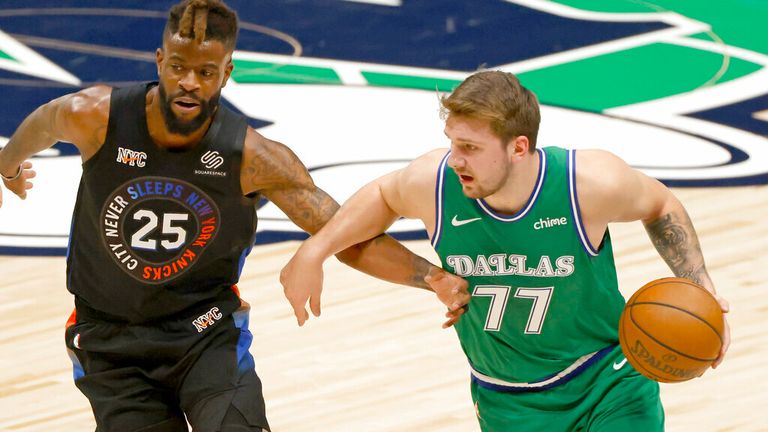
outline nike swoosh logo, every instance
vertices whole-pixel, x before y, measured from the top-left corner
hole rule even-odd
[[[452,225],[457,227],[460,226],[473,222],[477,221],[482,219],[480,217],[463,220],[459,220],[455,214],[451,222]]]
[[[627,361],[627,359],[625,358],[620,362],[616,363],[615,361],[613,364],[613,368],[614,370],[618,370],[622,368]]]

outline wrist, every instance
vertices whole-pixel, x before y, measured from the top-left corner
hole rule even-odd
[[[23,172],[22,164],[19,164],[15,173],[9,176],[6,176],[4,172],[0,172],[0,176],[3,180],[8,181],[13,181],[17,179],[21,176],[22,170]]]
[[[305,259],[313,261],[324,262],[332,253],[326,251],[326,250],[321,243],[317,241],[315,237],[311,237],[304,241],[299,249],[302,255]]]
[[[427,262],[426,276],[434,277],[441,273],[445,273],[446,271],[441,267],[435,265],[431,263]]]

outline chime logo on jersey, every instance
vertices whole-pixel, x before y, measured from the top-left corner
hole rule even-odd
[[[193,266],[216,235],[220,224],[219,210],[211,198],[196,186],[180,180],[161,177],[142,177],[128,182],[117,188],[108,199],[102,211],[101,224],[101,233],[105,246],[117,265],[134,278],[147,284],[160,284],[180,276]]]

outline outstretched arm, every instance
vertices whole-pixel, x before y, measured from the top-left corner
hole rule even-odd
[[[50,147],[58,141],[73,143],[79,148],[84,161],[95,153],[104,141],[108,121],[110,88],[103,86],[97,86],[57,98],[39,107],[25,119],[17,129],[7,144],[0,152],[0,173],[7,188],[23,199],[26,198],[26,191],[32,187],[31,179],[35,176],[31,162],[25,160],[31,156]],[[0,205],[2,205],[2,192],[0,188]]]
[[[659,182],[630,167],[620,159],[606,152],[588,151],[577,159],[577,165],[585,164],[584,177],[577,180],[584,182],[577,185],[580,200],[587,199],[586,203],[594,203],[589,210],[590,223],[599,222],[603,228],[608,222],[641,220],[653,244],[675,276],[689,279],[699,284],[711,292],[719,302],[723,311],[728,313],[729,307],[728,302],[717,294],[713,283],[707,271],[696,231],[684,207],[668,188]],[[726,320],[726,332],[721,353],[712,366],[716,367],[721,363],[730,343],[729,327]]]
[[[433,265],[423,258],[418,256],[390,237],[382,234],[383,229],[368,236],[358,237],[323,258],[301,265],[295,276],[301,278],[300,289],[293,289],[286,286],[286,293],[301,326],[309,318],[305,306],[309,298],[311,311],[318,317],[320,313],[320,295],[322,287],[322,262],[329,256],[335,254],[342,262],[375,277],[395,283],[433,290],[450,309],[447,325],[452,325],[463,312],[462,308],[468,300],[465,281]],[[305,167],[290,149],[279,143],[268,140],[249,129],[241,179],[244,193],[259,192],[283,210],[295,224],[311,234],[316,234],[339,209],[339,205],[327,194],[315,185]],[[379,216],[374,210],[363,219],[361,223]],[[281,279],[293,274],[284,270]],[[391,218],[390,223],[395,220],[393,215],[382,215]]]

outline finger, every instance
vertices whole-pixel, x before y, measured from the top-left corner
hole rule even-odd
[[[289,298],[289,302],[293,308],[297,321],[298,325],[301,326],[308,320],[309,316],[304,306],[306,303],[306,301],[300,301],[293,299]]]
[[[449,319],[445,321],[442,325],[443,330],[452,326],[457,322],[458,322],[458,317],[450,317]]]
[[[444,329],[448,328],[452,326],[459,321],[459,316],[453,316],[443,323],[442,328]]]
[[[713,368],[711,369],[716,369],[722,362],[725,356],[725,353],[722,349],[721,351],[718,356],[718,357],[713,363],[711,367]]]
[[[320,294],[316,294],[312,296],[311,296],[309,301],[310,305],[310,308],[312,312],[315,317],[319,317],[321,313],[321,309]]]
[[[431,285],[431,284],[436,283],[443,279],[445,276],[443,272],[438,272],[434,275],[430,274],[428,274],[424,277],[424,281]]]
[[[469,305],[467,301],[463,299],[458,301],[454,301],[449,308],[449,310],[455,311],[460,310],[464,311],[468,309]]]
[[[723,298],[719,296],[716,297],[716,298],[721,308],[721,309],[724,313],[728,313],[730,309],[730,306],[728,301]]]
[[[712,366],[713,369],[716,369],[723,361],[728,349],[730,345],[730,330],[729,326],[726,321],[725,324],[723,343],[719,354]]]
[[[297,323],[299,326],[303,326],[305,322],[309,319],[309,315],[305,308],[299,308],[295,309],[294,308],[294,312],[297,320]]]
[[[465,309],[460,309],[457,311],[448,311],[445,315],[445,317],[449,319],[447,320],[443,323],[442,328],[447,328],[455,324],[460,318],[462,314],[463,316],[464,310]]]
[[[449,310],[456,310],[467,307],[471,297],[468,293],[462,293],[456,294],[455,291],[453,296],[444,302],[448,306]]]
[[[36,176],[36,171],[32,170],[28,170],[30,171],[25,171],[24,176],[27,179],[35,178]]]
[[[27,160],[23,162],[21,166],[23,170],[24,169],[31,169],[33,165],[31,161]]]
[[[33,183],[30,182],[26,182],[25,185],[25,189],[28,190],[33,188]]]

